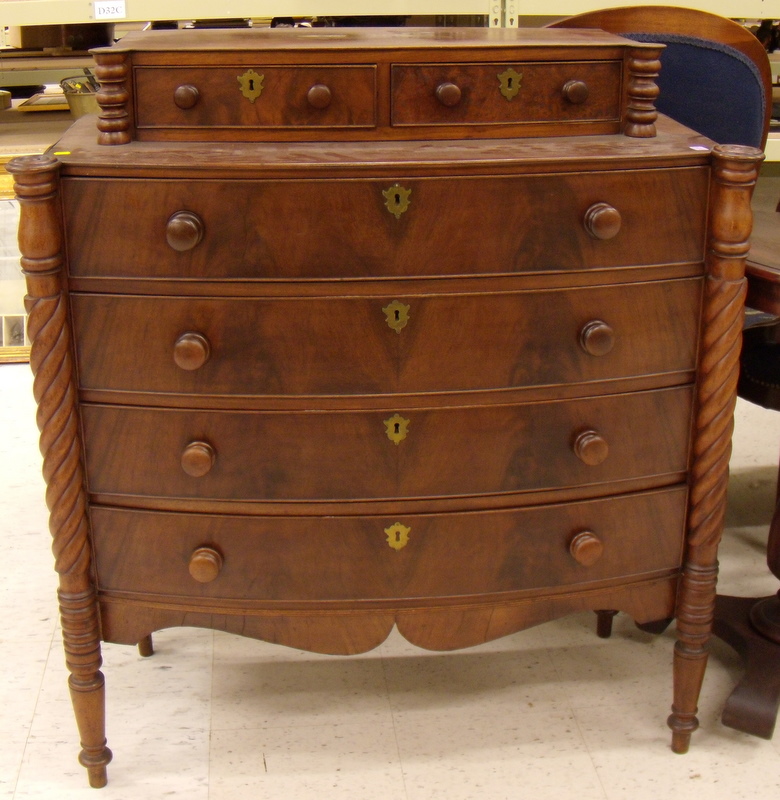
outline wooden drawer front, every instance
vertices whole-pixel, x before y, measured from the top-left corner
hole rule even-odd
[[[372,517],[249,517],[156,513],[93,507],[91,513],[99,590],[259,601],[356,601],[475,595],[580,585],[612,578],[631,577],[674,570],[680,566],[687,494],[683,487],[663,491],[554,506],[484,512]],[[591,531],[602,547],[601,555],[590,566],[579,563],[572,553],[572,540],[585,531]],[[208,583],[193,579],[188,568],[197,549],[206,548],[218,554]]]
[[[649,392],[535,404],[434,409],[324,412],[211,412],[82,405],[89,490],[94,493],[252,500],[326,500],[492,494],[571,486],[679,473],[686,469],[692,390],[687,387]],[[579,438],[590,431],[605,441],[608,451],[598,463],[590,464],[576,454]],[[592,453],[601,453],[594,441]]]
[[[423,64],[395,65],[392,69],[392,124],[397,126],[414,125],[483,124],[555,121],[619,121],[620,109],[622,62],[550,62],[544,63],[446,64],[427,65]]]
[[[579,382],[694,370],[701,285],[699,278],[622,286],[477,295],[373,297],[365,298],[222,299],[134,297],[75,294],[71,297],[81,388],[211,395],[325,395],[423,393]],[[183,360],[189,345],[196,348],[195,362]]]
[[[376,92],[375,66],[301,67],[253,67],[251,75],[246,65],[221,68],[166,68],[141,67],[134,70],[136,123],[138,128],[241,127],[263,128],[372,127],[376,124],[375,96]],[[244,75],[253,88],[261,88],[261,93],[252,101],[242,94],[239,77]]]
[[[690,168],[496,178],[323,181],[200,181],[65,179],[63,185],[69,265],[72,275],[210,278],[345,278],[513,273],[701,261],[703,252],[708,174],[706,168]],[[585,228],[602,203],[616,209],[620,217],[620,228],[611,239],[598,239]],[[389,201],[383,193],[397,184],[410,190],[409,207],[397,216],[385,206],[400,192],[392,190]]]

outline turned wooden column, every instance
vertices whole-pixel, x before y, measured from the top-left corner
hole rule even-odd
[[[752,224],[750,201],[763,153],[755,148],[740,146],[715,146],[713,153],[709,230],[705,263],[706,275],[702,323],[703,327],[691,471],[692,483],[685,563],[678,596],[677,635],[674,658],[674,701],[668,723],[673,732],[672,749],[679,754],[687,752],[692,732],[698,727],[697,704],[705,670],[714,614],[717,573],[717,550],[723,527],[733,424],[746,287],[745,264]]]
[[[660,93],[656,82],[661,68],[660,56],[665,45],[652,46],[636,47],[629,50],[627,92],[628,98],[625,123],[623,132],[627,136],[637,138],[651,138],[656,136],[656,122],[658,113],[654,103]]]
[[[104,145],[116,145],[127,144],[132,140],[131,129],[132,125],[131,112],[131,78],[127,52],[117,48],[109,50],[98,49],[93,54],[96,62],[95,75],[101,85],[96,98],[101,109],[97,123],[98,133],[98,143]]]
[[[100,633],[95,589],[91,579],[88,526],[71,341],[67,318],[67,303],[63,290],[63,246],[58,191],[59,161],[46,155],[13,159],[6,168],[15,178],[15,191],[21,207],[19,243],[28,292],[25,301],[32,344],[30,362],[35,377],[33,391],[38,406],[37,421],[41,433],[40,440],[56,571],[59,575],[59,602],[70,691],[81,739],[80,763],[87,768],[91,786],[100,788],[106,784],[106,766],[112,758],[105,739],[104,680],[101,670]]]

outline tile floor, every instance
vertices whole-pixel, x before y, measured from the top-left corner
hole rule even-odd
[[[319,657],[211,631],[180,629],[156,633],[156,656],[142,660],[133,647],[105,646],[109,744],[115,752],[107,787],[96,794],[76,760],[77,738],[66,689],[66,675],[54,608],[55,577],[51,565],[29,370],[23,365],[0,365],[0,477],[5,574],[0,586],[2,625],[0,632],[0,799],[109,800],[180,798],[188,800],[302,800],[331,798],[369,800],[523,800],[643,800],[649,798],[761,799],[780,796],[780,732],[771,743],[726,728],[718,720],[724,701],[741,670],[733,651],[716,640],[700,703],[701,724],[688,756],[672,755],[665,720],[670,702],[672,632],[654,638],[641,632],[623,614],[617,618],[612,640],[597,639],[589,612],[550,623],[473,650],[438,655],[417,650],[395,635],[372,653],[350,658]],[[780,414],[739,403],[728,524],[722,555],[722,587],[728,594],[771,594],[778,587],[764,566],[766,527],[772,507],[780,431]]]

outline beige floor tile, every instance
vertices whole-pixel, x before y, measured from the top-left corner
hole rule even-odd
[[[334,798],[341,800],[368,800],[375,797],[384,800],[406,800],[406,795],[393,726],[389,723],[353,724],[345,718],[344,724],[213,731],[211,747],[210,800],[311,800]]]
[[[436,716],[410,715],[396,722],[399,751],[409,800],[514,800],[527,797],[536,800],[604,800],[605,794],[575,720],[571,714],[552,712],[548,710],[533,712],[508,702],[501,715],[477,718],[467,712],[456,722],[454,717],[445,721]]]
[[[106,704],[108,739],[111,748],[115,736],[128,736],[132,731],[143,737],[149,728],[180,730],[200,730],[210,728],[211,694],[212,632],[193,629],[175,629],[161,632],[155,635],[156,653],[150,658],[141,658],[134,646],[103,645],[103,672],[106,677]],[[61,642],[55,637],[43,682],[41,686],[30,735],[32,741],[63,736],[73,737],[73,747],[77,746],[76,730],[67,682],[68,675]]]
[[[2,737],[2,746],[0,746],[0,800],[12,800],[15,792],[27,741],[27,726],[17,731],[0,729],[0,737]]]
[[[653,800],[670,797],[681,800],[698,800],[705,797],[715,800],[753,800],[780,796],[780,762],[777,749],[770,743],[726,728],[718,723],[719,703],[702,703],[700,708],[701,729],[694,733],[690,750],[686,755],[673,754],[669,746],[669,731],[658,723],[648,704],[644,703],[636,706],[610,705],[578,709],[576,715],[588,748],[609,800]]]
[[[14,800],[131,800],[138,798],[177,800],[208,800],[209,729],[195,730],[165,729],[159,725],[144,731],[133,727],[128,734],[114,736],[110,744],[114,752],[114,759],[108,767],[108,785],[97,793],[88,786],[86,772],[77,762],[78,746],[70,737],[39,738],[27,744]]]
[[[3,641],[0,645],[0,655],[3,659],[2,678],[0,682],[0,741],[5,742],[24,743],[30,730],[46,668],[51,641],[46,640]],[[5,769],[8,768],[8,753],[3,753],[0,770],[0,787],[4,784]],[[0,748],[2,754],[4,747],[4,743]]]
[[[329,726],[345,720],[351,723],[386,724],[391,720],[381,659],[363,656],[337,657],[300,652],[248,639],[218,635],[214,661],[212,726],[214,730],[245,728]]]
[[[390,701],[395,719],[434,717],[444,725],[447,719],[458,725],[462,719],[498,719],[517,710],[531,709],[538,706],[566,705],[557,685],[555,671],[546,649],[528,649],[523,646],[523,632],[503,640],[503,649],[495,649],[485,646],[455,652],[431,654],[419,652],[383,659]]]

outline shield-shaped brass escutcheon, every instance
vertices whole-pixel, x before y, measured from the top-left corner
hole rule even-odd
[[[388,438],[397,445],[407,437],[410,420],[403,418],[400,414],[395,414],[384,421]]]
[[[387,541],[390,547],[398,551],[407,545],[409,540],[410,528],[398,522],[383,530],[387,536]]]
[[[400,334],[401,330],[408,324],[409,316],[410,306],[404,304],[396,299],[382,309],[385,314],[388,326]]]
[[[501,94],[508,100],[512,100],[520,92],[523,75],[512,68],[509,68],[498,75],[499,86]]]
[[[237,77],[240,87],[242,95],[247,98],[250,102],[254,103],[257,98],[261,95],[263,88],[264,75],[257,74],[253,69],[249,69],[243,74]]]
[[[406,189],[397,183],[382,192],[385,199],[385,204],[388,210],[398,219],[408,209],[410,202],[411,189]]]

